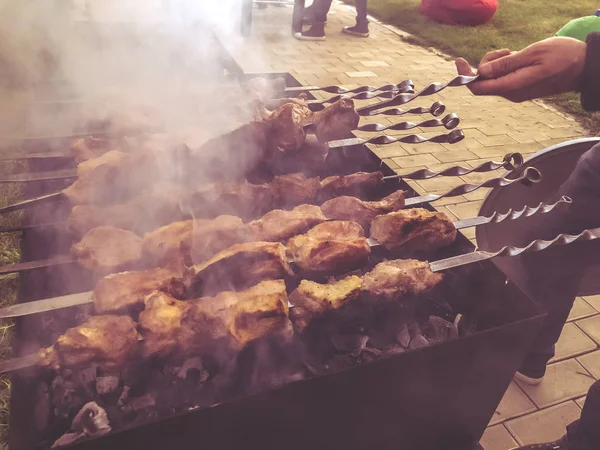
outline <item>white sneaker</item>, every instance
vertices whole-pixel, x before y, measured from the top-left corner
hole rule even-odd
[[[538,378],[536,378],[530,377],[518,371],[517,371],[514,376],[514,380],[520,381],[524,383],[532,386],[536,386],[540,384],[543,380],[543,376]]]

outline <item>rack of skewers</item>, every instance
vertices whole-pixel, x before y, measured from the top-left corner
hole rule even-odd
[[[48,140],[36,140],[36,151],[12,157],[51,164],[52,170],[28,172],[2,181],[24,183],[33,198],[1,209],[2,213],[25,209],[24,226],[1,232],[23,232],[25,261],[0,268],[1,274],[20,273],[24,303],[0,310],[0,317],[20,320],[15,359],[0,363],[0,371],[24,373],[15,391],[34,391],[15,410],[36,410],[34,444],[92,448],[120,441],[114,430],[133,429],[183,413],[197,412],[207,418],[206,407],[222,403],[236,409],[234,399],[252,394],[269,398],[274,387],[284,387],[299,402],[297,381],[321,383],[329,377],[343,377],[366,362],[395,360],[400,353],[419,354],[418,350],[474,336],[485,327],[476,320],[481,307],[464,303],[474,295],[473,278],[481,275],[482,262],[497,255],[476,251],[457,231],[467,227],[546,214],[569,205],[570,199],[456,221],[433,209],[436,201],[480,189],[538,182],[543,175],[531,167],[518,177],[495,177],[479,185],[463,184],[459,177],[469,173],[518,168],[523,158],[515,153],[473,168],[455,166],[439,172],[419,170],[399,175],[390,170],[365,144],[388,145],[398,142],[457,142],[464,138],[457,115],[447,114],[439,102],[423,108],[404,104],[473,80],[460,76],[446,85],[435,84],[415,94],[412,82],[347,91],[340,87],[276,87],[257,79],[247,85],[256,95],[241,108],[252,111],[254,120],[194,147],[175,141],[160,130],[131,130],[125,135],[105,131],[49,139],[69,142],[69,147],[39,151]],[[457,176],[457,186],[446,192],[418,195],[404,181]],[[363,116],[398,116],[429,113],[436,117],[419,123],[361,124]],[[524,249],[504,248],[498,255],[509,255],[596,237],[593,231],[579,237],[559,237],[554,243],[538,242]],[[340,417],[325,435],[321,427],[292,446],[299,449],[317,436],[333,439],[344,420]],[[445,132],[427,139],[417,134],[394,136],[383,133],[444,126]],[[215,445],[222,445],[223,435],[202,425],[204,438]],[[535,310],[530,308],[531,329],[518,332],[521,339],[530,339],[536,327]],[[308,99],[310,92],[318,89],[335,95],[325,100]],[[264,425],[248,435],[264,444]],[[234,420],[235,424],[249,429],[247,413]],[[279,423],[289,440],[291,420]],[[159,437],[146,438],[151,448],[160,448]],[[240,442],[237,437],[223,446],[231,449]],[[271,421],[281,409],[267,409]],[[352,136],[357,131],[371,135],[362,139]],[[483,405],[492,405],[493,397],[481,399]],[[271,432],[274,447],[280,432]],[[491,282],[496,290],[504,280]]]

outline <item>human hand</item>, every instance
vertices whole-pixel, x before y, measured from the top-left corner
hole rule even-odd
[[[576,90],[584,68],[586,51],[586,43],[571,38],[559,37],[554,37],[537,42],[518,52],[511,52],[506,49],[489,52],[485,55],[480,64],[477,72],[480,76],[481,80],[468,85],[470,90],[477,95],[497,95],[518,102]],[[459,75],[475,75],[474,71],[464,59],[460,58],[455,62]]]

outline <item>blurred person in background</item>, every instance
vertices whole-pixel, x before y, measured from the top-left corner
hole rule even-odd
[[[312,26],[309,29],[300,33],[296,33],[295,37],[300,40],[316,41],[325,39],[325,26],[327,22],[327,16],[332,4],[332,0],[314,0],[311,6],[307,7],[304,16],[304,21]],[[369,32],[367,14],[367,0],[355,0],[356,12],[356,25],[352,26],[346,26],[341,29],[343,33],[359,37],[369,37]]]
[[[553,37],[533,44],[518,52],[503,49],[489,52],[483,57],[476,73],[462,57],[455,61],[459,75],[480,75],[480,80],[470,84],[469,89],[476,95],[495,95],[517,102],[573,91],[580,93],[583,108],[588,111],[600,111],[600,33],[589,33],[584,41],[568,37]],[[528,279],[524,290],[547,310],[547,319],[514,378],[535,386],[543,381],[548,361],[554,356],[554,349],[574,302],[581,278],[587,267],[600,264],[600,241],[594,240],[524,255],[523,259]],[[585,229],[600,227],[600,145],[596,145],[582,155],[572,173],[560,187],[556,195],[567,195],[574,201],[568,210],[554,214],[530,232],[529,239],[552,239],[561,233],[577,234]],[[522,447],[519,450],[589,450],[600,449],[600,383],[596,382],[591,388],[580,420],[570,425],[565,436],[559,441]]]

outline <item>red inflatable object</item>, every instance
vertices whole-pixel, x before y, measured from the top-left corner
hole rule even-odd
[[[422,14],[434,20],[445,24],[473,26],[485,24],[493,17],[498,7],[498,0],[422,0],[420,8]]]

